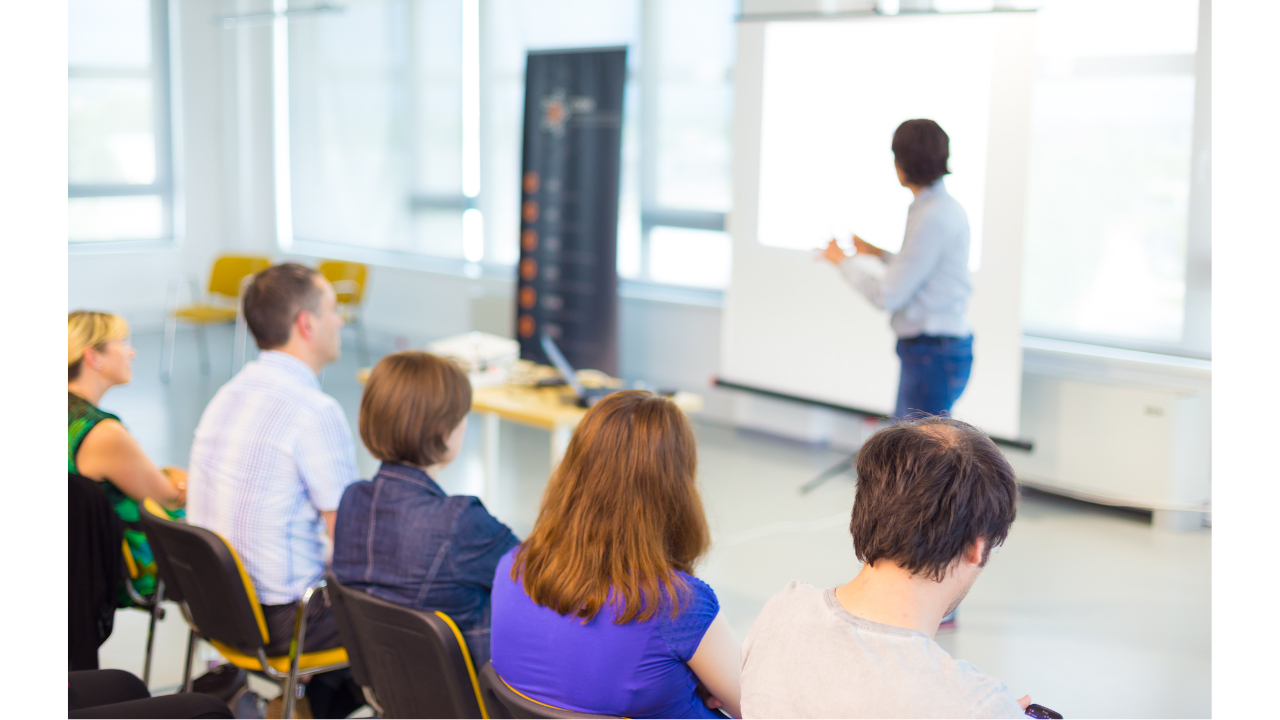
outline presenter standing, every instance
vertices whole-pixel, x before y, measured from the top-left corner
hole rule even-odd
[[[966,310],[973,290],[969,272],[970,228],[965,210],[947,193],[942,177],[948,173],[949,137],[936,122],[924,118],[904,121],[893,134],[892,149],[899,183],[913,192],[915,198],[909,208],[901,251],[894,253],[875,246],[854,235],[855,254],[878,258],[885,266],[883,274],[869,272],[852,256],[847,256],[833,238],[824,251],[824,258],[837,267],[848,281],[875,306],[891,313],[891,325],[898,338],[897,351],[901,365],[895,415],[899,418],[920,414],[948,414],[968,383],[972,362],[972,336]]]
[[[885,265],[883,273],[869,273],[831,239],[823,254],[872,305],[891,313],[891,325],[898,339],[896,348],[901,367],[895,414],[899,419],[918,414],[949,414],[968,383],[972,364],[972,334],[966,311],[973,290],[969,272],[970,230],[967,215],[958,202],[947,193],[942,177],[948,173],[949,137],[935,121],[915,118],[902,123],[893,134],[892,149],[899,183],[913,192],[901,250],[895,253],[879,248],[854,235],[855,254],[876,257]],[[939,632],[956,629],[955,609],[941,621]]]

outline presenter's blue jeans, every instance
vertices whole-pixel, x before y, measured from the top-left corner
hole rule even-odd
[[[948,414],[964,390],[969,379],[973,360],[972,347],[972,336],[962,337],[921,335],[916,337],[900,339],[897,344],[897,352],[901,362],[900,381],[895,412],[896,418],[906,418],[910,416]]]

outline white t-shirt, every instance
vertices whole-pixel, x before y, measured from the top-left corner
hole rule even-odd
[[[918,631],[869,621],[849,613],[836,599],[834,589],[821,590],[808,583],[793,582],[769,600],[749,632],[743,646],[742,709],[745,718],[1024,718],[1024,712],[1006,686],[968,663],[954,659],[927,635]]]

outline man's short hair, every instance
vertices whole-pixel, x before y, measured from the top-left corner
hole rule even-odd
[[[981,564],[985,564],[991,549],[1002,544],[1016,515],[1017,488],[1014,471],[992,441],[975,427],[949,417],[931,416],[913,421],[901,421],[872,435],[859,450],[856,461],[857,489],[849,527],[857,558],[868,565],[886,559],[912,572],[942,582],[951,566],[980,537],[986,542]]]
[[[372,456],[384,462],[402,463],[423,467],[431,466],[442,460],[448,450],[447,439],[471,409],[472,387],[467,375],[454,361],[421,351],[402,351],[385,357],[375,365],[366,383],[361,400],[358,422],[361,439]]]
[[[263,349],[275,349],[288,343],[293,324],[301,311],[318,312],[322,291],[316,280],[320,275],[316,270],[297,263],[285,263],[267,268],[256,275],[246,291],[243,302],[245,319],[259,347]]]
[[[949,157],[949,137],[935,121],[927,119],[912,119],[903,122],[895,131],[892,142],[892,150],[896,163],[902,170],[908,182],[919,186],[929,186],[946,174],[950,174],[947,164]]]

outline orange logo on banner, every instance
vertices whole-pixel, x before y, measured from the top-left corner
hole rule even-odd
[[[537,220],[539,215],[539,207],[536,201],[529,200],[524,202],[522,206],[522,217],[525,222],[531,223]]]
[[[520,277],[527,281],[533,281],[537,276],[538,269],[536,261],[531,258],[526,258],[520,262],[519,269]]]
[[[540,185],[540,178],[537,172],[529,171],[523,175],[523,188],[526,193],[532,194],[538,192]]]
[[[526,314],[520,316],[518,324],[518,331],[521,337],[527,338],[533,335],[536,328],[536,324],[532,316]]]
[[[526,252],[534,252],[538,246],[538,236],[536,230],[530,229],[526,229],[521,232],[521,247]]]
[[[531,309],[535,306],[537,295],[535,290],[531,287],[526,286],[519,291],[519,303],[522,308],[527,309]]]

